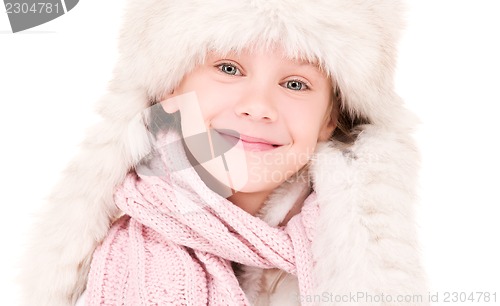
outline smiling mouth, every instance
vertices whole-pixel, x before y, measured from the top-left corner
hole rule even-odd
[[[248,151],[266,151],[270,150],[275,149],[282,146],[281,144],[275,144],[268,141],[264,139],[243,135],[241,135],[237,132],[233,130],[225,129],[216,130],[221,136],[225,138],[229,141],[233,141],[236,139],[241,140],[244,149]]]

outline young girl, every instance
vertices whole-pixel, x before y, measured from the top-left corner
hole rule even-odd
[[[205,305],[309,305],[324,304],[347,305],[427,305],[424,273],[419,260],[413,212],[418,155],[410,135],[417,120],[403,106],[393,87],[393,72],[402,7],[398,0],[377,1],[211,0],[171,1],[151,0],[130,2],[120,40],[121,55],[108,93],[99,104],[103,122],[90,131],[81,153],[69,166],[40,218],[24,263],[23,281],[24,305]]]

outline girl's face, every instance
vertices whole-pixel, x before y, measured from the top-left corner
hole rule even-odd
[[[185,76],[177,88],[161,102],[167,113],[181,111],[183,137],[214,129],[221,138],[238,143],[228,153],[224,161],[220,158],[200,165],[220,181],[237,192],[234,198],[242,194],[264,198],[275,188],[292,176],[308,162],[318,142],[327,140],[336,126],[336,120],[332,120],[328,112],[329,104],[333,102],[331,94],[331,81],[313,64],[285,58],[281,50],[270,52],[243,52],[238,55],[232,54],[222,57],[213,53],[208,54],[204,63]],[[216,145],[219,140],[212,139],[212,145]]]

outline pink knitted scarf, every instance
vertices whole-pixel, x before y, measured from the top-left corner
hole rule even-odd
[[[164,175],[149,175],[130,172],[115,192],[114,198],[116,205],[126,214],[114,223],[107,236],[94,253],[87,288],[87,305],[250,305],[240,286],[232,268],[231,262],[263,268],[278,268],[297,276],[301,295],[311,294],[313,288],[311,242],[314,233],[313,225],[318,213],[314,192],[305,200],[301,213],[297,214],[284,226],[272,227],[260,219],[249,214],[207,187],[192,167],[172,171],[171,164],[188,163],[182,146],[173,146],[179,138],[176,133],[170,132],[162,136],[160,145],[170,143],[169,148],[159,153],[152,163],[155,167],[164,167]]]

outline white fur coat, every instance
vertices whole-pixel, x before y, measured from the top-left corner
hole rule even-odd
[[[316,293],[324,305],[425,305],[426,282],[419,258],[414,212],[418,154],[410,134],[417,120],[406,110],[393,88],[393,72],[396,61],[396,46],[402,23],[402,3],[397,0],[182,0],[130,0],[120,39],[120,55],[108,93],[99,101],[98,111],[104,120],[89,130],[80,152],[65,170],[59,184],[55,187],[37,221],[22,263],[23,271],[20,277],[23,294],[23,306],[72,306],[85,288],[92,253],[107,232],[111,223],[119,214],[112,200],[113,189],[150,149],[145,122],[138,114],[174,88],[186,73],[201,60],[209,48],[223,52],[246,47],[250,43],[260,45],[280,42],[289,55],[317,59],[334,81],[342,96],[342,108],[351,115],[366,118],[369,123],[360,127],[362,131],[352,147],[342,149],[332,142],[320,147],[312,163],[310,172],[321,210],[312,251],[315,262]],[[422,295],[423,303],[352,300],[352,296],[361,293],[396,297],[400,295]],[[247,269],[241,285],[252,299],[259,294],[261,270]],[[270,222],[280,222],[287,212],[278,195],[262,215]],[[291,305],[286,296],[273,296],[272,305]]]

